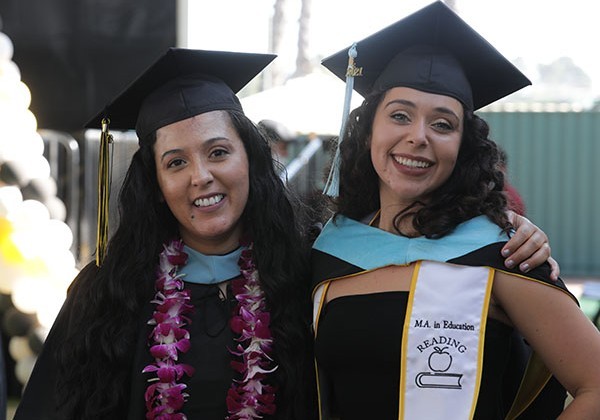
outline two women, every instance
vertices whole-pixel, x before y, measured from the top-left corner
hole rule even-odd
[[[311,419],[313,372],[311,353],[307,250],[303,226],[294,210],[300,209],[276,174],[267,140],[244,115],[235,93],[274,58],[268,55],[172,49],[157,62],[89,124],[94,127],[109,124],[112,129],[137,129],[140,148],[134,155],[120,194],[120,223],[99,266],[88,264],[75,280],[36,365],[17,412],[15,419],[104,419],[108,418],[151,419],[251,419],[256,418]],[[536,258],[547,259],[546,248]]]

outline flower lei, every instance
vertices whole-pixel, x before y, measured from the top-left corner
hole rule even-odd
[[[190,302],[190,291],[184,288],[184,283],[176,269],[187,262],[182,240],[173,240],[164,245],[160,255],[155,286],[157,291],[152,302],[157,306],[148,324],[155,326],[150,336],[154,341],[149,350],[155,361],[143,369],[143,373],[155,372],[157,377],[148,380],[150,384],[145,393],[146,419],[167,420],[186,420],[186,415],[179,413],[189,395],[183,391],[188,387],[183,383],[178,383],[185,373],[190,378],[194,373],[194,367],[178,363],[178,352],[185,353],[190,349],[190,334],[185,328],[191,321],[188,316],[194,309]],[[239,261],[242,277],[232,281],[232,290],[238,303],[230,324],[232,331],[239,335],[237,347],[229,352],[241,360],[232,360],[231,367],[242,375],[242,379],[233,381],[226,397],[228,412],[227,420],[251,420],[275,412],[275,387],[261,383],[266,376],[278,367],[270,367],[273,361],[271,357],[273,341],[270,330],[270,315],[267,310],[264,294],[260,287],[258,274],[252,258],[252,243],[248,243],[248,248],[242,251]]]
[[[252,256],[252,242],[242,251],[239,261],[242,277],[232,281],[232,290],[238,303],[236,311],[229,324],[234,333],[240,334],[236,351],[230,351],[233,355],[241,357],[241,361],[232,361],[231,366],[242,375],[242,380],[234,380],[228,392],[226,400],[229,414],[227,420],[249,420],[262,417],[261,414],[273,414],[275,410],[275,387],[262,383],[262,378],[277,369],[277,365],[269,369],[273,361],[271,357],[273,340],[270,330],[270,314],[267,309],[264,294],[260,287],[258,274]]]

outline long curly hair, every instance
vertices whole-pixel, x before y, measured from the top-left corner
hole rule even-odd
[[[459,224],[476,216],[485,215],[505,231],[511,228],[506,214],[506,198],[504,192],[504,176],[499,167],[499,149],[495,142],[489,139],[489,126],[484,120],[470,111],[465,110],[464,130],[456,164],[450,178],[432,194],[429,203],[415,203],[395,216],[394,224],[400,234],[400,221],[406,217],[413,217],[413,226],[419,234],[429,238],[439,238],[453,231]],[[335,212],[357,220],[362,219],[380,208],[379,193],[379,179],[371,160],[370,145],[374,118],[378,106],[385,96],[385,91],[371,94],[350,114],[340,147],[341,156],[339,194],[333,201]]]
[[[161,198],[156,173],[153,147],[157,137],[155,133],[141,141],[140,149],[134,154],[119,195],[120,223],[109,243],[105,260],[100,269],[89,263],[71,285],[68,298],[73,316],[64,321],[68,326],[56,353],[58,368],[57,395],[57,411],[62,419],[95,419],[120,418],[127,409],[131,370],[137,332],[147,320],[140,320],[140,309],[153,297],[156,265],[164,242],[178,234],[178,222]],[[295,210],[301,208],[275,172],[269,145],[258,129],[243,113],[226,110],[243,143],[249,160],[249,198],[242,216],[243,224],[254,241],[254,257],[271,315],[271,328],[274,339],[274,356],[279,367],[272,377],[277,388],[277,419],[302,419],[311,399],[311,392],[305,385],[311,382],[310,323],[307,277],[309,247],[301,230],[304,222]]]

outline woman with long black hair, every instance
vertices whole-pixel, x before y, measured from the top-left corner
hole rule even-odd
[[[268,55],[172,49],[146,72],[100,116],[113,119],[112,128],[135,128],[140,140],[119,195],[120,222],[100,266],[90,262],[73,282],[66,302],[46,342],[16,414],[17,419],[225,419],[275,418],[304,420],[311,417],[311,366],[308,316],[307,248],[297,212],[298,206],[275,171],[267,138],[244,114],[235,93],[275,57]]]

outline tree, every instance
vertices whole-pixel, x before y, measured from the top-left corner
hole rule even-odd
[[[310,22],[312,10],[312,0],[301,0],[301,6],[300,15],[298,19],[298,34],[296,62],[296,68],[291,77],[303,76],[311,73],[313,69],[313,65],[310,53]],[[271,23],[270,46],[270,51],[277,54],[281,53],[282,42],[284,35],[286,24],[285,8],[287,4],[287,0],[274,0],[273,15]],[[278,64],[274,63],[270,68],[271,72],[271,85],[275,86],[283,83],[286,76]]]
[[[286,0],[275,0],[273,8],[274,10],[271,25],[270,47],[270,51],[276,54],[280,54],[285,26],[285,10]],[[271,83],[266,85],[275,86],[282,84],[284,76],[282,69],[277,60],[270,66]]]
[[[296,61],[296,68],[293,77],[304,76],[311,73],[313,69],[313,64],[310,55],[310,21],[312,9],[312,0],[302,0],[299,20],[298,41],[298,47]]]

